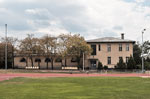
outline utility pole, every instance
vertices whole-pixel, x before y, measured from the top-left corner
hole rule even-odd
[[[5,24],[5,69],[7,69],[7,24]]]
[[[144,73],[144,44],[143,35],[146,30],[147,29],[143,29],[142,34],[142,73]]]

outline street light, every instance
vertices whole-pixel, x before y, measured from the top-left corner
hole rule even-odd
[[[85,55],[83,51],[83,72],[85,67],[85,61],[84,63],[85,59]]]
[[[5,69],[9,68],[7,66],[7,24],[5,24]]]
[[[142,34],[142,74],[144,71],[144,55],[143,57],[144,53],[144,44],[143,39],[143,35],[146,30],[147,29],[143,29]]]

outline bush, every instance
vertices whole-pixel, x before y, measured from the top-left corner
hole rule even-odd
[[[119,60],[119,61],[115,67],[115,68],[120,69],[126,69],[126,64],[124,63],[122,58],[120,59]]]
[[[98,65],[98,70],[99,70],[103,69],[103,65],[99,60]]]
[[[104,68],[106,71],[108,68],[108,66],[105,65]]]

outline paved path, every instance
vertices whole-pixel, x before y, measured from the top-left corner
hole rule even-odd
[[[8,80],[12,78],[19,77],[146,77],[144,78],[150,77],[150,74],[138,74],[134,73],[126,74],[68,74],[54,73],[44,73],[46,74],[40,73],[0,73],[0,81],[7,80]]]

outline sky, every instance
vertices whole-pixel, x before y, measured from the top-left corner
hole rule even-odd
[[[142,29],[146,29],[144,36],[144,40],[150,40],[150,0],[0,0],[0,37],[4,37],[5,29],[5,24],[9,25],[8,26],[8,36],[17,37],[21,39],[25,38],[27,34],[34,34],[35,37],[40,37],[46,34],[49,34],[53,36],[56,36],[63,33],[64,34],[70,33],[75,34],[79,34],[85,37],[86,40],[99,38],[104,37],[120,37],[121,33],[125,33],[125,38],[137,41],[141,41]]]

